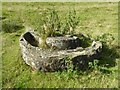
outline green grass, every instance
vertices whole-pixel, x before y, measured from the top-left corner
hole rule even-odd
[[[90,35],[93,38],[97,38],[97,37],[107,33],[112,34],[115,39],[115,40],[111,41],[111,43],[106,45],[101,56],[97,65],[97,68],[90,69],[85,71],[84,72],[80,71],[76,73],[69,73],[65,71],[61,72],[47,72],[45,73],[40,71],[38,72],[32,71],[32,70],[29,66],[25,64],[20,54],[19,39],[20,35],[26,30],[24,28],[13,33],[8,33],[0,32],[0,35],[2,35],[2,87],[5,88],[58,88],[118,88],[118,62],[120,59],[117,54],[118,54],[119,50],[117,47],[118,45],[118,13],[117,9],[118,7],[118,3],[12,3],[8,2],[10,3],[2,3],[2,14],[4,18],[1,20],[3,21],[7,19],[14,20],[22,21],[23,25],[26,27],[30,27],[34,28],[38,30],[42,24],[41,19],[42,15],[40,14],[52,5],[50,4],[54,4],[60,13],[62,20],[64,16],[71,8],[75,7],[76,10],[80,17],[80,23],[77,29],[76,30],[77,33],[81,32],[86,35]],[[103,41],[107,40],[103,38]]]

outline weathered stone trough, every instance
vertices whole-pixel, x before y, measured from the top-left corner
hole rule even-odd
[[[71,63],[73,64],[74,68],[84,69],[87,65],[88,67],[88,62],[93,59],[98,57],[102,49],[102,45],[101,42],[97,41],[93,41],[89,47],[83,48],[81,47],[81,43],[79,38],[76,36],[70,36],[70,35],[55,37],[48,37],[46,40],[46,44],[51,48],[46,49],[40,48],[39,45],[42,44],[42,40],[41,37],[37,36],[34,31],[27,31],[29,32],[25,32],[22,36],[21,34],[20,41],[20,46],[23,59],[25,62],[27,64],[33,68],[33,69],[45,71],[54,71],[66,69],[68,68],[66,64],[65,58],[68,57],[71,59]],[[51,49],[54,47],[56,49]]]

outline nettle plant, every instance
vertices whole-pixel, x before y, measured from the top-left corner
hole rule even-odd
[[[48,37],[55,36],[57,32],[60,28],[60,22],[57,11],[54,9],[50,9],[52,10],[48,10],[48,12],[44,12],[42,19],[43,23],[42,29],[40,33],[42,37],[45,37],[43,38]]]
[[[79,15],[78,17],[75,10],[72,11],[69,11],[68,15],[65,17],[65,23],[63,23],[62,31],[63,29],[62,34],[68,34],[73,35],[75,32],[75,30],[79,23],[80,19]],[[65,26],[64,27],[64,25],[65,25]]]
[[[80,19],[78,15],[77,15],[75,10],[69,11],[65,18],[65,21],[61,19],[61,18],[58,11],[56,10],[54,9],[56,8],[51,8],[53,9],[48,9],[48,11],[43,13],[43,15],[42,19],[43,23],[42,30],[40,30],[40,34],[43,39],[48,37],[63,36],[67,34],[73,35],[75,32],[75,30],[79,23]]]
[[[42,48],[43,46],[43,48],[46,47],[46,38],[49,37],[63,36],[67,34],[72,35],[75,33],[75,30],[78,25],[80,20],[78,19],[80,19],[78,15],[77,15],[75,10],[69,11],[65,18],[65,22],[63,18],[62,20],[59,13],[55,8],[54,6],[52,9],[49,9],[43,13],[42,20],[43,21],[42,30],[39,31],[39,33],[43,40]]]

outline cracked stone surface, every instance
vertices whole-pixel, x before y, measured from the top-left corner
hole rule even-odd
[[[93,41],[91,45],[91,46],[84,48],[80,47],[81,45],[79,38],[76,36],[70,36],[70,35],[62,37],[48,37],[46,40],[46,44],[50,47],[54,47],[58,48],[54,50],[50,48],[51,49],[44,49],[39,47],[39,43],[40,45],[42,41],[41,37],[37,36],[33,31],[28,31],[21,35],[20,40],[20,46],[23,59],[25,62],[27,64],[33,68],[33,69],[45,71],[55,71],[60,70],[67,69],[67,67],[66,62],[64,58],[66,57],[70,57],[73,65],[75,66],[73,67],[79,67],[77,68],[83,69],[87,66],[89,61],[93,59],[98,57],[102,49],[102,43],[98,41]]]

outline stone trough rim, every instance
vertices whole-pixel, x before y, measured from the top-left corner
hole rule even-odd
[[[101,52],[102,48],[102,43],[99,41],[91,40],[93,41],[91,45],[92,46],[90,46],[86,48],[79,47],[74,49],[62,50],[58,50],[57,53],[60,53],[56,55],[58,55],[58,58],[60,56],[59,60],[60,59],[62,59],[66,56],[69,56],[73,58],[80,56],[84,56],[91,57],[100,52]],[[20,41],[20,48],[21,47],[23,47],[23,44],[21,42],[25,41],[23,42],[27,45],[29,45],[26,47],[33,48],[36,50],[41,51],[39,50],[44,50],[46,49],[41,49],[43,48],[33,46],[27,43],[27,41],[23,38],[23,36],[26,32],[22,34],[19,41]],[[24,57],[23,52],[22,54],[23,59],[26,63],[27,64],[31,66],[31,67],[37,69],[38,71],[39,68],[35,66],[35,67],[32,66],[27,60],[27,58],[25,61],[25,55]],[[53,56],[49,56],[45,58],[52,58],[50,57],[54,58],[57,56],[50,54]],[[26,31],[32,33],[33,36],[35,36],[35,35],[34,31],[30,32],[32,31]],[[95,46],[97,43],[98,45],[98,47],[96,47]],[[50,51],[54,53],[55,52],[56,52],[56,50],[54,51]],[[21,41],[21,39],[23,39],[25,40]],[[91,49],[92,48],[92,49],[94,51],[91,51]],[[91,47],[95,47],[96,48],[93,48]],[[22,52],[22,48],[21,49]],[[91,55],[90,53],[91,52]]]

